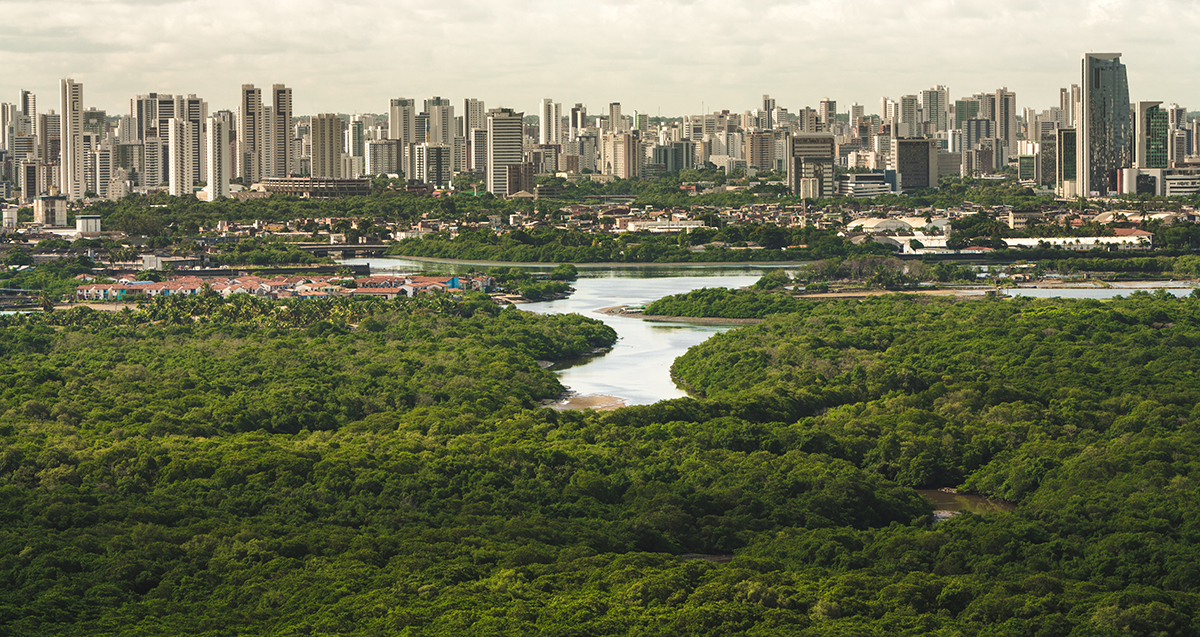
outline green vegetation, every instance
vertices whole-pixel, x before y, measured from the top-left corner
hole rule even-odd
[[[703,396],[597,414],[530,408],[560,388],[534,361],[564,358],[613,341],[611,329],[579,316],[536,316],[495,306],[480,296],[310,303],[168,297],[127,312],[67,311],[0,319],[0,635],[878,635],[1103,637],[1196,634],[1200,621],[1200,472],[1200,299],[1139,294],[1117,301],[950,300],[894,295],[858,302],[798,302],[796,311],[714,337],[677,360],[674,373]],[[1015,511],[932,522],[930,507],[910,487],[958,486],[1021,503]],[[690,554],[733,556],[727,563],[692,559]]]
[[[400,241],[388,250],[391,255],[515,262],[568,262],[572,263],[647,262],[789,261],[876,254],[892,254],[892,249],[882,244],[874,243],[855,245],[831,231],[812,228],[783,228],[770,223],[756,226],[740,225],[717,228],[703,228],[681,235],[665,235],[648,233],[592,234],[579,231],[546,228],[531,232],[516,230],[499,236],[487,230],[462,232],[452,239],[445,233]],[[751,243],[763,248],[752,250],[730,248],[744,247]],[[729,248],[709,245],[714,242],[728,244]],[[706,246],[700,250],[689,250],[693,246]],[[792,249],[787,246],[806,246]]]
[[[219,245],[216,253],[209,256],[209,260],[218,266],[233,266],[240,265],[269,266],[303,264],[333,264],[333,260],[326,257],[317,257],[301,250],[294,245],[282,241],[259,238],[250,238],[231,244]]]
[[[21,270],[13,269],[0,269],[0,287],[35,290],[41,291],[55,298],[61,296],[73,294],[80,283],[75,277],[81,274],[90,274],[92,269],[96,264],[86,256],[75,257],[52,260],[37,266]],[[27,254],[19,250],[11,250],[6,256],[14,265],[23,261],[21,255]]]
[[[578,273],[576,267],[571,264],[561,264],[545,276],[539,276],[527,269],[517,268],[498,268],[490,270],[486,274],[495,278],[500,286],[509,292],[515,292],[530,301],[541,301],[556,295],[565,294],[572,290],[571,286],[566,282],[576,280]]]
[[[733,290],[726,288],[703,288],[683,294],[669,296],[657,300],[646,306],[644,313],[650,315],[685,317],[753,318],[800,311],[811,306],[813,302],[797,299],[789,294],[776,292],[766,293],[747,290]]]

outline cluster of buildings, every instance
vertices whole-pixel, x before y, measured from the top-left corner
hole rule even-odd
[[[1005,87],[952,99],[950,89],[942,84],[894,99],[882,97],[877,114],[856,103],[841,111],[835,99],[790,111],[765,94],[759,108],[738,113],[727,110],[663,119],[610,103],[597,114],[578,102],[569,108],[551,98],[541,99],[535,115],[505,107],[489,108],[480,99],[393,98],[384,114],[294,114],[292,90],[284,85],[241,85],[235,110],[211,110],[199,96],[149,93],[131,97],[126,114],[85,107],[83,83],[61,79],[58,109],[39,110],[35,94],[21,90],[17,102],[0,104],[0,196],[10,199],[16,189],[25,204],[50,195],[73,202],[89,196],[119,198],[132,191],[164,191],[212,200],[253,185],[262,193],[283,192],[314,197],[364,193],[368,176],[390,175],[438,189],[450,187],[453,178],[501,197],[535,193],[537,175],[560,174],[575,179],[647,178],[711,164],[727,171],[779,171],[792,191],[807,197],[864,197],[936,186],[943,175],[987,175],[1013,165],[1022,181],[1067,197],[1135,193],[1174,195],[1200,192],[1200,121],[1190,121],[1184,107],[1155,101],[1130,102],[1126,69],[1118,54],[1084,53],[1079,83],[1061,89],[1059,104],[1046,110],[1018,109],[1016,94]]]
[[[265,279],[257,276],[243,276],[227,278],[204,278],[196,276],[177,276],[163,282],[141,281],[126,277],[103,283],[87,283],[76,288],[76,299],[83,301],[116,301],[175,295],[199,295],[207,288],[225,297],[237,294],[246,294],[274,299],[302,298],[326,298],[334,296],[366,296],[392,299],[401,296],[412,297],[417,295],[454,290],[470,290],[491,291],[496,283],[493,278],[481,275],[440,277],[405,275],[372,276],[355,279],[347,277],[297,276]],[[90,280],[90,275],[79,275]]]

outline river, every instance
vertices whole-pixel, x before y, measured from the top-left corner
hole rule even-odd
[[[764,272],[764,268],[739,265],[702,266],[676,264],[627,267],[579,267],[580,277],[572,285],[576,291],[567,299],[519,305],[522,310],[545,313],[576,313],[603,321],[618,333],[619,339],[609,353],[585,359],[558,371],[560,382],[580,397],[613,397],[628,405],[650,404],[661,400],[687,396],[672,380],[669,371],[674,360],[689,348],[705,341],[714,334],[731,329],[727,326],[645,322],[639,319],[598,313],[601,308],[648,303],[661,297],[707,287],[742,287],[754,283]],[[369,264],[373,271],[387,269],[416,272],[461,273],[473,266],[485,269],[497,266],[466,263],[453,264],[411,260],[370,258],[345,260],[346,264]],[[535,270],[550,271],[556,264],[532,266]]]
[[[687,395],[670,378],[669,369],[674,360],[689,348],[730,327],[707,325],[645,322],[639,319],[598,313],[600,308],[648,303],[661,297],[707,287],[744,287],[756,281],[770,265],[702,265],[673,264],[624,267],[579,265],[580,278],[572,285],[577,291],[567,299],[520,305],[523,310],[552,313],[577,313],[603,321],[617,331],[619,339],[610,353],[577,362],[558,371],[561,382],[581,397],[598,396],[613,397],[628,405],[646,404]],[[1005,288],[1004,293],[1017,296],[1083,298],[1105,299],[1170,285],[1187,286],[1187,283],[1151,283],[1121,282],[1110,288]],[[464,273],[473,267],[481,270],[493,268],[497,264],[464,262],[446,263],[394,258],[345,259],[345,264],[368,264],[375,271],[421,272],[443,274]],[[1166,290],[1178,297],[1190,294],[1193,287],[1179,287]],[[514,266],[550,271],[556,264]],[[801,265],[791,264],[783,267],[791,271]]]

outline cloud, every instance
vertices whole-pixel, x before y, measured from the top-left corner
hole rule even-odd
[[[894,97],[944,83],[955,97],[1006,85],[1018,93],[1018,105],[1045,108],[1057,103],[1057,88],[1077,82],[1079,54],[1089,50],[1121,50],[1129,67],[1133,97],[1200,105],[1200,93],[1177,78],[1194,76],[1200,65],[1181,49],[1200,23],[1200,7],[1187,0],[1069,0],[1065,2],[966,0],[762,0],[754,3],[707,0],[631,0],[486,2],[482,0],[325,2],[314,0],[251,2],[170,0],[4,1],[8,28],[0,34],[0,54],[7,60],[0,95],[13,100],[19,88],[33,88],[45,104],[54,102],[59,78],[71,76],[84,83],[87,104],[120,113],[134,94],[149,92],[197,93],[214,109],[234,107],[239,85],[281,82],[293,87],[297,113],[383,111],[390,97],[479,97],[489,104],[533,112],[539,99],[548,96],[567,103],[584,102],[595,112],[611,101],[621,101],[626,110],[676,115],[705,108],[740,110],[756,107],[763,92],[794,111],[828,95],[844,107],[856,100],[875,111],[882,95]]]

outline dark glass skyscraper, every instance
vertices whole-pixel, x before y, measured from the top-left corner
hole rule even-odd
[[[1086,53],[1082,60],[1082,90],[1077,142],[1079,193],[1088,197],[1093,191],[1103,196],[1116,189],[1116,172],[1131,165],[1131,127],[1129,92],[1125,65],[1120,63],[1120,53]]]

